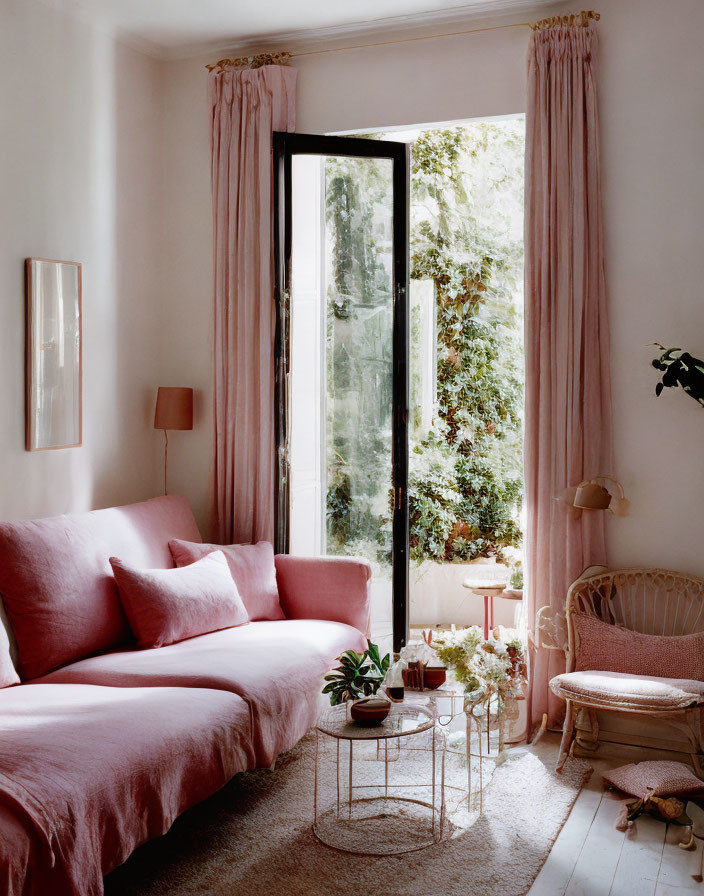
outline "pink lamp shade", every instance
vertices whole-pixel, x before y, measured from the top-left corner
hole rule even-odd
[[[193,389],[178,387],[158,387],[154,424],[154,428],[165,430],[193,430]]]

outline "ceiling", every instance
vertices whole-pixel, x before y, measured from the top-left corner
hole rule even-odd
[[[548,6],[556,0],[458,0],[455,4],[450,0],[47,0],[57,5],[112,28],[147,52],[163,57],[184,56],[217,47],[245,48],[293,38],[306,39],[333,39],[364,31],[446,23],[474,16],[491,16],[517,12],[522,8]]]

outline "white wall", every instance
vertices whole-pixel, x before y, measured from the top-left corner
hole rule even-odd
[[[160,218],[161,64],[114,42],[107,33],[34,0],[0,0],[0,82],[2,117],[0,162],[0,518],[28,518],[133,501],[153,495],[158,487],[161,443],[149,424],[159,372],[158,231]],[[82,448],[33,453],[24,451],[24,258],[37,256],[83,262],[84,431]]]
[[[614,0],[601,13],[600,102],[607,269],[611,314],[616,471],[633,503],[630,518],[610,520],[612,560],[625,565],[660,565],[704,575],[704,451],[704,410],[680,390],[667,390],[656,400],[654,390],[659,374],[649,365],[655,350],[646,346],[653,341],[684,347],[704,359],[704,67],[700,40],[704,30],[704,4],[699,0],[629,2]]]
[[[688,396],[670,391],[655,400],[656,372],[649,365],[653,353],[645,344],[655,340],[683,346],[704,357],[704,250],[702,245],[704,189],[701,161],[704,142],[704,69],[699,41],[704,30],[704,4],[699,0],[610,0],[601,7],[598,79],[601,116],[606,245],[611,311],[613,396],[616,425],[616,472],[633,503],[630,518],[610,520],[611,559],[614,564],[661,564],[704,574],[704,550],[699,546],[704,525],[704,466],[701,449],[704,413]],[[298,58],[298,131],[322,132],[423,123],[524,111],[527,29],[508,29],[481,34]],[[170,63],[165,66],[167,109],[164,162],[169,189],[163,286],[172,326],[168,336],[174,369],[188,355],[188,372],[202,394],[202,427],[182,440],[174,466],[178,486],[195,501],[201,522],[206,522],[211,474],[211,244],[208,125],[204,65],[211,57]]]

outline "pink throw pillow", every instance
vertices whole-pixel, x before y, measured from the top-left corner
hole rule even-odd
[[[604,781],[622,791],[642,799],[650,791],[655,796],[677,796],[703,791],[704,782],[697,777],[690,768],[683,763],[665,760],[658,760],[628,764],[602,773]]]
[[[184,567],[215,551],[222,551],[226,558],[232,575],[247,611],[250,620],[279,620],[285,618],[280,602],[276,576],[273,547],[269,542],[261,541],[253,545],[239,545],[221,546],[210,544],[195,543],[174,539],[168,542],[176,567]]]
[[[129,627],[121,606],[108,561],[109,552],[102,541],[90,532],[84,521],[85,516],[64,516],[42,520],[0,523],[0,593],[18,645],[18,671],[22,680],[39,677],[57,668],[125,642],[130,636]]]
[[[248,623],[248,616],[222,552],[216,552],[184,569],[158,569],[142,570],[131,568],[114,557],[110,559],[121,601],[139,646],[147,648],[158,647],[205,633]]]
[[[627,674],[704,681],[704,632],[680,636],[663,636],[644,634],[610,624],[594,617],[574,613],[573,623],[578,642],[576,671],[608,671]]]

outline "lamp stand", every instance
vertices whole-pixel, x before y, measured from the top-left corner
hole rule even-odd
[[[163,430],[165,439],[164,454],[164,495],[167,496],[167,470],[168,448],[168,434],[166,429]]]

